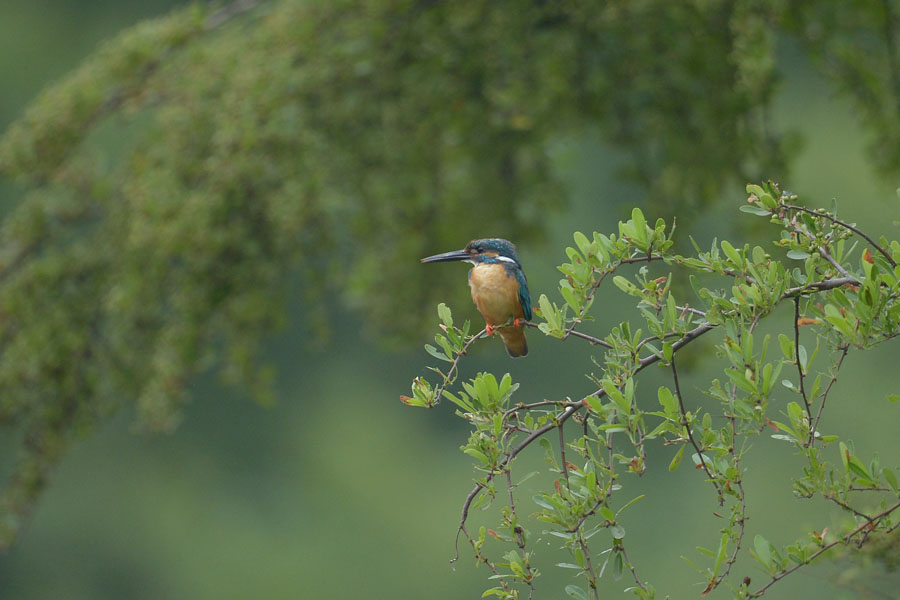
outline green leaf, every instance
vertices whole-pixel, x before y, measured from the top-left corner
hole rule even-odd
[[[613,283],[621,290],[626,293],[630,295],[635,295],[640,296],[640,292],[635,284],[630,281],[624,277],[618,275],[613,277]]]
[[[578,600],[589,600],[589,596],[583,589],[578,586],[573,584],[565,585],[565,591],[569,596]]]
[[[452,393],[446,390],[443,390],[442,396],[449,400],[461,408],[468,413],[473,413],[477,412],[474,406],[467,401],[466,395],[461,392],[459,398]]]
[[[743,205],[739,207],[740,211],[760,216],[768,216],[773,213],[768,209],[748,204],[749,205]]]
[[[851,471],[860,477],[870,480],[873,478],[869,473],[867,468],[864,464],[858,457],[851,455],[848,459],[848,464],[850,471]]]
[[[440,360],[453,363],[453,361],[444,354],[438,351],[434,346],[426,344],[425,347],[426,352],[432,356]]]
[[[726,240],[722,240],[720,244],[724,252],[730,261],[738,267],[741,268],[743,265],[743,261],[736,249]]]
[[[771,544],[761,535],[757,534],[754,539],[754,547],[757,559],[768,569],[771,569],[772,565],[771,548]]]
[[[663,408],[666,413],[674,414],[678,412],[678,406],[675,398],[671,391],[666,386],[660,386],[658,390],[658,399]]]
[[[722,534],[722,536],[717,554],[713,572],[714,577],[718,574],[726,555],[730,533],[727,531]]]
[[[485,465],[489,464],[490,460],[485,454],[478,450],[474,448],[468,447],[464,447],[463,450],[464,453],[480,461]]]
[[[807,252],[800,250],[792,249],[787,252],[787,258],[798,260],[804,260],[812,256]]]
[[[438,316],[444,325],[448,327],[453,327],[453,321],[450,309],[445,303],[439,303],[437,307]]]
[[[882,475],[887,482],[893,490],[898,491],[898,481],[893,469],[886,467],[882,469]]]
[[[616,516],[620,514],[625,510],[631,506],[645,497],[646,496],[642,494],[634,498],[624,505],[617,511]]]
[[[668,469],[670,472],[676,470],[681,463],[686,446],[682,445],[669,464]]]
[[[632,212],[632,220],[634,224],[635,241],[639,248],[646,250],[648,249],[648,230],[646,220],[642,212],[639,208],[635,207]]]
[[[790,360],[794,360],[794,341],[788,337],[784,334],[779,334],[779,341],[780,347],[785,357]]]
[[[590,248],[591,244],[587,237],[583,233],[576,231],[573,235],[574,240],[580,251],[586,258],[590,252]]]

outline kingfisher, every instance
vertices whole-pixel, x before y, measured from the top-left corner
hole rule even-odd
[[[488,335],[494,335],[496,326],[505,326],[497,330],[511,358],[524,357],[528,351],[524,330],[524,322],[532,319],[531,301],[524,272],[514,245],[505,239],[491,238],[470,241],[463,250],[446,252],[421,259],[422,263],[460,261],[471,263],[473,267],[467,276],[473,301],[485,321]],[[511,322],[512,327],[506,327]]]

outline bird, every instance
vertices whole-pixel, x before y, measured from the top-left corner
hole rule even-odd
[[[526,277],[514,245],[507,240],[499,238],[488,238],[470,241],[463,250],[446,252],[421,259],[422,263],[461,261],[474,265],[467,276],[473,301],[485,321],[488,335],[495,335],[494,327],[504,326],[497,330],[511,358],[525,357],[528,352],[523,323],[532,319],[532,308]],[[512,327],[507,326],[511,321]]]

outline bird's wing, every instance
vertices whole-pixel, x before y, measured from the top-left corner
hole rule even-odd
[[[527,281],[523,271],[520,269],[516,269],[516,276],[519,288],[518,293],[518,298],[523,310],[525,320],[530,321],[532,318],[532,311],[531,300],[527,284]]]

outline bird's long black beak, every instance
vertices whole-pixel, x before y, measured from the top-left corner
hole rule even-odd
[[[458,261],[470,259],[472,255],[468,252],[464,250],[460,250],[456,251],[451,251],[431,256],[421,259],[421,263]]]

